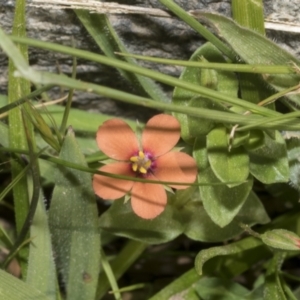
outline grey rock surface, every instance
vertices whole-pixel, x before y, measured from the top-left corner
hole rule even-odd
[[[145,15],[109,15],[112,24],[125,44],[129,52],[152,56],[180,59],[188,59],[191,55],[204,41],[199,35],[182,22],[174,18],[166,18],[152,17]],[[69,10],[61,10],[27,7],[27,28],[28,36],[37,39],[71,46],[73,36],[78,48],[101,53],[98,47],[80,23],[73,11]],[[79,59],[77,73],[81,80],[93,82],[134,93],[136,92],[115,70],[106,66]],[[124,115],[135,118],[140,112],[139,108],[128,106],[97,95],[80,92],[76,92],[74,98],[75,104],[84,109],[94,110],[116,115]],[[38,70],[45,70],[57,73],[58,68],[67,75],[71,74],[72,59],[64,55],[37,49],[30,49],[30,64]],[[297,4],[298,0],[289,1],[271,0],[264,0],[265,15],[275,19],[279,18],[283,9],[285,17],[290,16],[293,22],[298,22],[300,8]],[[176,0],[178,4],[186,10],[198,10],[210,11],[230,16],[230,1],[210,0]],[[274,31],[270,30],[267,35],[289,51],[300,57],[300,34]],[[7,33],[11,32],[15,2],[11,0],[0,0],[0,25]],[[0,51],[0,94],[7,94],[7,59],[4,53]],[[156,8],[163,8],[157,0],[119,0],[118,3],[122,4]],[[148,63],[140,63],[144,66],[147,66],[176,77],[180,75],[182,68],[173,66],[156,65]],[[171,88],[163,86],[165,92],[171,95]],[[148,112],[143,111],[146,117]]]

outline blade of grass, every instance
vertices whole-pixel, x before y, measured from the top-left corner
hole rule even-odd
[[[86,167],[86,166],[70,162],[71,161],[64,160],[51,156],[43,154],[41,154],[38,158],[43,159],[55,164],[66,167],[85,172],[93,174],[97,174],[119,179],[135,181],[136,182],[144,182],[156,184],[158,183],[168,185],[187,185],[184,183],[178,182],[174,182],[155,180],[148,180],[141,178],[137,178],[125,176],[117,175],[110,173],[104,172],[90,168]],[[191,186],[208,185],[213,185],[236,184],[240,184],[244,182],[217,182],[215,183],[211,183],[207,184],[203,183],[199,184],[199,183],[190,184]],[[0,147],[0,151],[3,152],[8,152],[17,153],[28,154],[28,151],[24,151],[17,149],[8,148]],[[37,152],[36,155],[40,155]]]
[[[118,280],[128,269],[141,255],[144,252],[148,245],[144,243],[138,241],[130,240],[120,252],[114,260],[110,263],[115,279]],[[105,294],[109,288],[110,284],[108,276],[105,272],[101,272],[99,278],[99,283],[97,291],[97,299],[101,299]]]
[[[176,297],[176,294],[180,294],[182,292],[191,288],[194,283],[195,283],[203,277],[196,273],[195,269],[191,269],[175,280],[156,294],[152,296],[149,300],[153,300],[170,299],[174,296]]]
[[[230,103],[234,105],[241,106],[247,109],[269,116],[279,116],[281,114],[266,108],[261,107],[237,98],[233,98],[213,91],[209,89],[197,86],[157,72],[143,68],[130,65],[124,62],[116,61],[112,59],[84,51],[47,43],[41,43],[30,39],[30,44],[40,46],[41,44],[45,47],[61,51],[71,52],[71,54],[92,59],[99,62],[107,64],[121,67],[128,70],[132,70],[146,76],[152,77],[165,83],[177,86],[201,94],[205,95],[215,100],[218,100]],[[152,102],[148,99],[132,95],[122,92],[93,84],[90,84],[79,82],[67,77],[53,74],[34,72],[34,79],[44,83],[51,83],[66,86],[98,93],[125,102],[159,109],[176,111],[196,116],[201,114],[201,117],[215,119],[219,114],[219,121],[220,119],[220,112],[201,109],[192,109],[188,107],[170,106],[172,105],[156,102]],[[247,118],[233,114],[228,114],[222,118],[222,122],[231,123],[238,123],[242,124],[249,123],[250,118]],[[14,39],[28,43],[29,39],[14,38]],[[27,69],[26,71],[31,78],[32,71]],[[293,130],[293,126],[289,126],[289,130]],[[237,119],[242,120],[244,121],[237,121]],[[278,128],[275,129],[282,129],[282,127]]]
[[[132,65],[131,64],[86,51],[64,46],[35,40],[26,38],[21,38],[13,36],[11,39],[19,43],[24,43],[28,45],[59,52],[87,59],[113,67],[120,68],[157,80],[169,85],[183,88],[215,100],[224,102],[256,112],[263,115],[270,116],[280,115],[279,113],[265,108],[259,107],[251,103],[216,92],[208,88],[203,87],[180,80],[171,76],[166,75],[159,72]],[[25,72],[23,66],[19,70],[21,74],[27,78],[40,83],[48,84],[53,82],[49,80],[49,75],[45,76],[46,72],[37,72],[27,67]],[[18,55],[12,56],[8,50],[4,49],[9,56],[19,62],[20,57]],[[2,34],[0,29],[0,46],[2,43],[1,38],[6,39],[6,36]],[[86,86],[86,90],[94,91]],[[13,47],[12,43],[9,47]],[[54,74],[50,75],[54,78]],[[58,86],[61,82],[57,82]],[[159,105],[162,103],[156,103]]]
[[[216,47],[230,59],[235,61],[235,56],[231,49],[201,24],[188,13],[185,11],[179,6],[171,0],[159,0],[160,3],[166,7],[192,28],[201,35],[208,41],[210,42]]]
[[[248,73],[256,73],[261,74],[265,73],[272,74],[296,74],[297,72],[292,66],[278,65],[277,66],[273,65],[256,65],[240,64],[220,63],[206,62],[190,61],[170,59],[156,57],[152,57],[134,54],[117,52],[116,54],[121,56],[132,57],[138,59],[164,64],[182,66],[187,67],[191,67],[208,69],[212,69],[228,71]]]
[[[159,109],[167,111],[171,111],[185,113],[192,116],[204,118],[231,124],[239,124],[248,125],[256,123],[258,120],[262,120],[262,117],[253,114],[248,116],[233,113],[217,111],[201,108],[186,107],[177,105],[154,102],[149,99],[133,95],[120,91],[92,84],[86,83],[62,76],[48,73],[43,73],[43,79],[53,83],[56,83],[61,85],[79,90],[90,90],[97,94],[99,94],[129,103],[146,107]],[[258,128],[264,129],[268,128],[272,128],[280,130],[299,130],[299,124],[296,120],[282,121],[283,120],[262,125]],[[274,112],[274,114],[270,114],[270,116],[282,116],[282,114]],[[273,112],[265,108],[266,111]],[[259,106],[255,106],[259,110]]]
[[[109,20],[106,15],[90,14],[89,12],[81,10],[74,10],[77,16],[90,34],[94,39],[97,44],[107,57],[118,58],[114,53],[119,51],[127,53],[127,51],[124,45],[114,29],[111,25]],[[166,103],[170,103],[170,100],[158,85],[152,80],[139,75],[134,73],[131,73],[122,69],[118,68],[118,70],[122,76],[130,82],[134,86],[135,86],[140,93],[145,96],[147,95],[151,98],[157,101],[161,101]],[[134,59],[129,57],[124,60],[131,64],[137,64]]]
[[[43,87],[17,100],[0,108],[0,117],[1,119],[1,115],[9,111],[10,110],[15,108],[25,103],[31,99],[35,100],[33,99],[55,86],[53,85],[47,85]]]
[[[117,282],[117,278],[116,278],[114,273],[109,263],[103,250],[101,248],[101,263],[106,276],[106,278],[108,281],[112,290],[114,297],[117,300],[121,300],[121,296]],[[99,280],[99,285],[97,286],[103,286],[103,280]],[[102,295],[99,297],[97,294],[96,298],[102,298]]]
[[[13,192],[15,215],[17,233],[20,234],[22,233],[29,209],[29,199],[27,181],[26,176],[23,176],[13,188]],[[9,111],[9,137],[10,147],[13,147],[21,149],[28,149],[21,113],[20,109],[14,109]],[[30,84],[27,79],[14,77],[14,73],[18,68],[13,60],[9,58],[9,70],[8,93],[8,103],[12,103],[30,93]],[[15,11],[12,34],[21,37],[26,36],[25,0],[17,0],[15,4]],[[23,170],[25,166],[19,159],[11,159],[11,168],[12,180],[14,180]],[[17,45],[20,54],[24,61],[24,65],[26,65],[28,61],[28,50],[27,45]],[[28,247],[21,249],[19,255],[24,258],[28,256]],[[27,267],[23,260],[21,264],[23,278],[26,278],[26,271]],[[22,240],[27,237],[22,235],[20,240]]]
[[[60,130],[61,135],[64,135],[64,133],[67,127],[68,118],[70,114],[71,107],[74,90],[75,89],[71,89],[69,92],[66,105],[64,109],[64,112],[60,127],[59,132]],[[75,56],[73,58],[72,74],[72,78],[76,79],[76,72],[77,60]]]
[[[36,299],[41,300],[52,300],[38,290],[21,280],[13,276],[2,270],[0,270],[1,293],[1,299],[14,300]]]
[[[28,144],[30,163],[30,167],[32,175],[32,181],[33,187],[32,196],[28,210],[27,214],[22,225],[22,227],[19,231],[19,234],[13,246],[10,251],[10,256],[9,254],[3,264],[4,267],[6,267],[18,249],[21,249],[22,244],[23,246],[27,238],[30,227],[32,223],[33,217],[34,217],[40,193],[40,180],[38,167],[37,162],[37,158],[38,156],[34,154],[34,149],[33,140],[32,140],[25,120],[23,120],[24,129],[26,137]],[[26,190],[29,196],[28,186],[26,184]],[[20,182],[24,177],[27,179],[24,175],[19,181]]]
[[[29,165],[28,165],[24,167],[20,173],[18,173],[18,174],[3,190],[0,195],[0,203],[4,198],[17,183],[20,180],[25,176],[29,168]]]

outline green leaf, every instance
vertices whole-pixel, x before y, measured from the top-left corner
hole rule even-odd
[[[258,239],[253,237],[249,237],[249,238],[241,240],[237,242],[232,243],[228,245],[216,247],[212,247],[208,249],[200,251],[196,257],[195,262],[195,267],[198,274],[202,276],[203,270],[203,265],[208,261],[217,256],[232,256],[233,260],[232,260],[235,265],[234,268],[242,268],[245,270],[247,263],[249,268],[252,264],[252,260],[257,262],[256,254],[259,256],[263,254],[262,247],[262,242]],[[266,253],[270,256],[270,251]],[[262,255],[265,256],[266,252]],[[249,257],[250,254],[253,257]]]
[[[148,244],[139,242],[140,241],[129,240],[119,253],[110,262],[111,269],[116,281],[117,280],[120,279],[123,275],[133,264],[142,254],[148,246]],[[99,283],[97,293],[96,299],[101,299],[107,292],[110,288],[110,284],[108,279],[108,275],[103,270],[99,276]],[[103,245],[103,238],[104,230],[101,233],[101,240]],[[103,257],[102,260],[103,263]]]
[[[194,145],[193,152],[193,157],[195,158],[199,172],[200,173],[211,166],[209,164],[208,157],[206,143],[206,137],[199,137],[201,138],[196,138]]]
[[[246,2],[237,0],[233,0],[232,3],[232,12],[234,20],[242,26],[247,27],[263,35],[265,34],[264,21],[264,12],[263,1],[261,0],[250,1]]]
[[[216,30],[217,34],[221,36],[244,61],[249,64],[289,65],[293,63],[300,66],[300,61],[295,58],[294,56],[260,34],[238,25],[231,20],[223,16],[209,13],[204,13],[197,11],[196,17],[210,24]],[[280,91],[290,87],[298,85],[300,78],[299,74],[281,74],[271,75],[265,74],[263,78],[277,90]],[[288,95],[287,97],[296,103],[300,104],[300,98],[299,94]]]
[[[264,292],[264,300],[287,300],[287,297],[285,296],[279,274],[281,266],[283,262],[283,253],[277,252],[271,260],[267,269]]]
[[[187,12],[184,10],[173,1],[167,0],[159,0],[159,2],[165,6],[172,12],[176,15],[183,21],[187,24],[202,36],[218,48],[223,53],[233,60],[234,56],[234,55],[227,45],[226,45],[206,28],[206,27],[201,24],[191,16],[191,12]]]
[[[166,287],[161,290],[156,294],[149,299],[150,300],[174,299],[178,298],[178,296],[181,300],[183,295],[185,295],[187,290],[193,289],[194,290],[193,286],[201,277],[196,272],[194,268],[191,269],[179,277],[174,280]],[[190,300],[187,298],[183,298],[183,299]]]
[[[55,84],[85,91],[88,89],[95,93],[125,102],[137,105],[142,105],[145,107],[177,112],[184,113],[206,119],[218,120],[224,123],[245,124],[256,124],[258,120],[267,119],[256,115],[250,115],[246,118],[242,115],[218,111],[214,110],[200,109],[156,102],[146,98],[123,92],[94,84],[87,83],[60,75],[51,74],[46,72],[37,72],[28,66],[10,39],[0,29],[0,44],[3,48],[6,54],[18,64],[18,74],[30,79],[35,82],[43,84]],[[226,102],[258,113],[264,116],[273,116],[277,117],[283,116],[279,113],[271,110],[242,100],[238,98],[234,98],[201,86],[189,83],[173,77],[159,73],[159,72],[136,66],[123,62],[85,51],[50,43],[24,38],[11,37],[11,39],[19,43],[25,43],[34,47],[42,47],[54,51],[58,51],[83,58],[92,60],[97,62],[135,72],[144,76],[152,78],[167,84],[180,87],[213,99],[216,101]],[[300,126],[295,118],[290,121],[282,120],[273,120],[267,124],[259,124],[258,128],[273,128],[275,125],[277,129],[284,130],[297,130]]]
[[[243,223],[252,226],[258,223],[260,224],[264,224],[270,221],[270,220],[262,204],[257,196],[251,191],[246,201],[231,223],[221,228],[213,222],[204,209],[200,201],[191,201],[183,207],[183,212],[187,218],[182,222],[186,225],[184,232],[191,239],[204,242],[219,242],[233,238],[237,235],[242,233],[243,229],[239,225],[239,223]]]
[[[0,224],[0,242],[1,242],[0,244],[5,246],[7,248],[11,248],[13,244],[11,239],[5,229],[4,229],[2,224]]]
[[[264,143],[262,147],[252,150],[248,151],[250,159],[250,171],[253,176],[263,183],[268,184],[279,182],[288,182],[290,174],[289,169],[289,165],[287,155],[287,150],[286,146],[285,141],[281,135],[277,130],[275,133],[275,141],[271,138],[264,132]]]
[[[105,213],[101,215],[99,222],[100,228],[111,233],[121,236],[140,241],[151,244],[155,244],[164,243],[173,240],[183,232],[183,226],[181,223],[177,213],[170,205],[167,205],[164,212],[156,218],[152,220],[144,220],[134,214],[129,201],[125,203],[121,200],[118,200],[113,202],[112,206]]]
[[[230,188],[224,184],[224,185],[199,186],[200,196],[207,214],[209,215],[213,222],[222,228],[229,224],[238,213],[248,197],[252,187],[253,181],[251,176],[247,182]],[[220,182],[213,172],[211,168],[209,168],[199,174],[199,183],[204,183],[206,184]]]
[[[47,300],[51,300],[51,298],[49,298],[38,290],[34,288],[28,284],[17,278],[0,269],[0,295],[1,299],[10,300],[19,300],[30,299]]]
[[[229,151],[228,146],[229,148],[227,129],[223,126],[219,126],[212,130],[207,136],[207,142],[208,158],[212,169],[217,178],[223,182],[228,182],[233,181],[240,182],[244,181],[248,178],[249,172],[249,157],[245,150],[241,147],[233,148]]]
[[[29,208],[29,201],[27,181],[26,175],[24,176],[13,186],[13,191],[14,209],[17,233],[21,232],[24,223],[26,219]],[[27,128],[33,129],[32,128],[27,120],[23,120],[20,108],[15,108],[17,109],[10,110],[8,115],[9,129],[9,147],[26,150],[28,149],[26,136],[23,122],[27,122]],[[15,76],[15,72],[19,67],[10,57],[9,62],[8,87],[8,103],[10,104],[30,93],[30,83],[27,79],[18,77]],[[15,12],[12,33],[18,36],[26,36],[25,0],[17,0],[15,4]],[[23,162],[19,159],[12,158],[11,161],[11,169],[12,181],[22,172],[25,167]],[[17,49],[26,64],[28,62],[28,46],[18,44]],[[21,255],[25,258],[28,254],[28,249],[24,247],[21,251]],[[22,261],[22,270],[24,278],[26,277],[26,265]],[[30,129],[27,134],[31,135],[34,133]]]
[[[8,126],[0,121],[0,144],[5,147],[9,147],[9,137]]]
[[[246,288],[239,284],[231,281],[227,279],[211,278],[203,278],[199,280],[195,286],[195,289],[200,297],[204,300],[216,299],[229,300],[248,300],[247,294],[250,292]]]
[[[237,80],[233,72],[204,69],[193,67],[186,67],[181,74],[180,79],[188,82],[206,87],[234,97],[237,97],[238,84]],[[214,121],[189,116],[182,114],[174,113],[181,123],[181,135],[186,141],[191,142],[198,136],[205,135],[214,127]],[[172,102],[179,105],[193,107],[211,109],[222,109],[222,106],[205,97],[199,96],[199,94],[177,87],[175,87]],[[194,52],[189,61],[198,61],[223,62],[224,64],[225,61],[220,51],[215,48],[212,44],[206,43]]]
[[[49,214],[49,221],[53,245],[57,259],[57,264],[63,279],[66,284],[67,299],[95,299],[100,263],[100,234],[98,228],[97,208],[91,182],[91,175],[87,173],[66,167],[58,166],[56,172],[55,183]],[[74,137],[73,131],[70,127],[64,141],[59,158],[64,160],[73,162],[85,166],[85,160]]]
[[[48,217],[44,205],[42,193],[40,192],[39,200],[33,220],[30,229],[30,235],[32,239],[29,250],[29,254],[27,276],[26,280],[28,284],[39,290],[46,295],[51,299],[56,300],[56,273],[52,248],[50,232],[48,222]]]
[[[288,156],[289,165],[290,173],[290,182],[295,189],[300,190],[300,164],[299,157],[300,143],[300,139],[295,137],[287,140],[286,141]]]
[[[18,70],[17,75],[26,77],[34,82],[44,84],[53,84],[86,91],[87,89],[95,93],[121,101],[137,105],[142,105],[145,107],[177,112],[212,120],[228,123],[250,124],[254,125],[258,123],[258,128],[276,128],[279,130],[296,130],[300,128],[299,122],[294,118],[288,121],[284,119],[277,120],[272,117],[272,122],[266,123],[267,118],[261,116],[276,117],[283,117],[280,113],[271,110],[237,98],[231,97],[204,87],[194,84],[151,70],[133,65],[120,61],[86,51],[63,46],[25,38],[12,37],[10,38],[18,43],[25,43],[34,47],[40,47],[54,51],[58,51],[69,55],[73,55],[115,67],[117,67],[134,72],[170,85],[180,87],[213,99],[215,101],[227,103],[253,111],[261,115],[250,115],[246,118],[242,115],[213,110],[195,108],[169,104],[153,101],[149,99],[98,85],[75,80],[66,76],[36,71],[29,67],[10,39],[0,29],[0,44],[6,54],[18,64]],[[265,120],[260,124],[257,120]]]

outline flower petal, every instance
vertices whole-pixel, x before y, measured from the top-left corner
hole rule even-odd
[[[133,185],[133,181],[127,180],[123,180],[102,175],[95,174],[93,177],[93,187],[95,194],[104,199],[111,200],[117,199],[123,196],[130,191]],[[118,162],[118,163],[109,164],[104,166],[99,169],[101,171],[119,175],[133,176],[133,172],[131,171],[129,163]]]
[[[180,137],[180,125],[176,118],[172,116],[164,114],[160,114],[151,118],[147,123],[143,132],[142,137],[142,146],[144,151],[152,153],[156,157],[166,153],[172,149],[177,143]]]
[[[99,128],[97,132],[96,140],[99,148],[104,153],[111,158],[118,160],[127,160],[139,150],[138,141],[135,134],[128,124],[122,120],[114,118],[104,122]]]
[[[192,157],[185,153],[179,152],[170,152],[155,159],[156,167],[153,173],[155,177],[162,181],[170,181],[184,183],[192,183],[195,181],[197,174],[197,168],[196,161]],[[190,186],[178,185],[169,185],[172,187],[178,189],[184,189]]]
[[[161,214],[164,210],[167,203],[167,196],[163,186],[159,184],[152,184],[139,182],[135,182],[132,188],[131,195],[131,204],[132,208],[136,215],[144,219],[152,219],[156,217]]]

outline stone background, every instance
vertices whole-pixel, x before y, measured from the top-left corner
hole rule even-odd
[[[125,44],[129,52],[152,56],[182,59],[188,59],[191,55],[204,41],[199,35],[182,22],[174,18],[163,18],[140,15],[110,15],[110,20]],[[98,53],[101,51],[80,23],[73,11],[69,10],[41,9],[43,8],[27,7],[27,24],[28,36],[33,38],[71,46],[72,37],[76,38],[77,47]],[[133,89],[114,69],[80,59],[78,61],[77,77],[83,80],[97,83],[135,93]],[[140,109],[107,99],[100,96],[76,91],[74,98],[75,106],[94,111],[100,111],[111,114],[134,117]],[[72,60],[68,56],[37,49],[30,49],[30,63],[35,69],[57,72],[58,64],[62,72],[70,75],[71,71]],[[299,0],[286,1],[276,0],[264,0],[265,16],[274,20],[287,21],[300,24],[300,9]],[[198,9],[206,11],[211,11],[230,16],[230,1],[206,0],[176,0],[178,4],[186,10],[193,10]],[[300,58],[300,33],[293,33],[268,30],[267,36]],[[9,0],[0,0],[0,25],[7,33],[11,32],[15,1]],[[7,88],[7,59],[4,53],[0,51],[0,94],[6,94]],[[163,8],[157,0],[119,0],[118,3],[123,4],[157,8]],[[150,66],[162,72],[179,77],[182,67],[157,65]],[[170,88],[164,87],[166,93],[172,94]],[[150,63],[140,63],[147,67]]]

